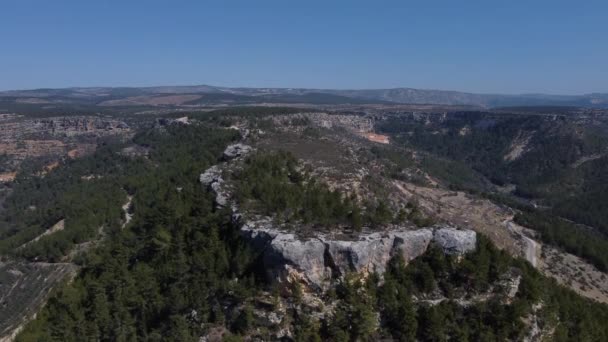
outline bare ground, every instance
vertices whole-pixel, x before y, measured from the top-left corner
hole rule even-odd
[[[40,240],[43,237],[54,233],[63,230],[65,227],[65,221],[66,220],[62,219],[49,228],[32,240],[28,242],[27,242],[19,247],[17,248],[19,249],[36,242]]]
[[[513,255],[523,257],[544,274],[554,278],[561,284],[569,287],[581,295],[608,304],[608,275],[579,257],[540,243],[534,239],[534,232],[513,222],[513,213],[511,209],[499,206],[488,200],[476,198],[461,192],[457,192],[436,188],[429,188],[402,182],[395,181],[394,185],[405,198],[415,200],[423,210],[439,219],[476,230],[488,237],[500,248],[508,251]]]
[[[519,158],[525,152],[528,145],[532,137],[532,133],[527,134],[524,132],[520,132],[510,145],[509,151],[503,158],[507,161],[513,161]]]
[[[11,341],[22,326],[35,315],[48,298],[51,291],[58,283],[74,275],[77,269],[75,265],[68,263],[58,263],[54,264],[40,263],[0,262],[0,341]]]
[[[608,275],[602,272],[579,257],[574,255],[562,252],[555,248],[546,245],[542,248],[544,257],[540,266],[542,272],[554,278],[561,284],[568,286],[581,295],[604,303],[608,303]]]
[[[443,221],[447,221],[463,227],[468,227],[486,235],[496,244],[498,248],[505,249],[516,255],[523,255],[523,245],[519,237],[505,227],[505,223],[512,215],[510,211],[505,208],[500,207],[488,200],[471,197],[463,192],[450,191],[438,188],[430,188],[402,182],[394,181],[395,186],[407,200],[414,200],[425,211]]]

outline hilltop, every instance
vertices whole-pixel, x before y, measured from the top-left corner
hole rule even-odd
[[[0,92],[0,99],[7,105],[45,105],[62,104],[98,106],[196,106],[225,104],[313,104],[320,105],[353,104],[410,104],[455,105],[487,108],[519,106],[558,106],[608,108],[608,94],[597,93],[578,95],[516,94],[481,94],[453,91],[408,88],[344,90],[336,89],[219,87],[207,85],[190,86],[122,87],[117,88],[106,87],[20,90]]]

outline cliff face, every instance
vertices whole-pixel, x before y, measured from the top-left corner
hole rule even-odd
[[[125,122],[106,117],[88,116],[70,116],[68,117],[56,117],[40,119],[26,119],[18,117],[11,117],[10,119],[0,120],[0,140],[10,140],[21,139],[25,136],[31,137],[36,136],[70,137],[75,136],[98,136],[116,135],[128,133],[131,130]]]
[[[327,234],[318,233],[311,237],[302,237],[292,231],[281,230],[270,218],[247,219],[240,213],[237,204],[232,202],[229,187],[222,177],[222,168],[217,165],[210,168],[200,175],[200,182],[216,195],[216,205],[223,207],[230,206],[233,212],[233,221],[241,227],[241,233],[252,245],[263,254],[263,262],[269,279],[280,283],[297,281],[308,285],[311,289],[320,290],[327,289],[333,281],[340,278],[351,272],[367,274],[375,273],[382,277],[391,258],[399,254],[407,262],[423,254],[431,244],[435,244],[447,254],[461,255],[476,248],[476,233],[471,230],[460,230],[442,224],[429,228],[412,230],[407,227],[398,227],[387,231],[362,233],[355,236],[335,238]],[[238,144],[229,146],[224,154],[224,159],[228,160],[241,157],[252,150],[249,146]]]
[[[124,122],[107,118],[89,117],[60,117],[58,118],[53,118],[37,120],[33,121],[33,127],[36,131],[43,132],[47,132],[53,135],[64,135],[69,136],[74,135],[91,134],[101,135],[116,134],[125,131],[129,129],[128,125]]]
[[[382,276],[391,258],[396,255],[401,255],[407,262],[423,254],[431,244],[435,244],[447,254],[461,255],[476,248],[476,232],[469,230],[460,230],[447,226],[437,226],[430,228],[411,230],[404,228],[381,232],[364,233],[351,240],[335,239],[323,234],[310,238],[302,238],[291,232],[284,232],[272,227],[269,220],[258,222],[244,222],[241,231],[254,247],[263,249],[264,266],[271,280],[281,282],[300,280],[314,289],[325,289],[330,285],[332,280],[338,279],[350,272],[367,274],[374,273]]]

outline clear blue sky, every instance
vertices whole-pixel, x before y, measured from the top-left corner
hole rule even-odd
[[[117,1],[7,0],[0,2],[0,89],[83,86],[134,86],[204,84],[232,86],[348,88],[373,88],[406,87],[455,90],[490,93],[521,93],[536,92],[570,94],[608,91],[608,1],[469,1],[465,0],[435,1],[277,1],[250,0],[246,1]]]

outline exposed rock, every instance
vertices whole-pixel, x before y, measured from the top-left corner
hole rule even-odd
[[[175,119],[175,122],[181,124],[185,125],[189,125],[192,123],[188,120],[190,119],[186,116],[184,117],[182,117]]]
[[[166,118],[160,118],[156,119],[155,123],[155,127],[157,128],[174,125],[190,125],[191,123],[188,117],[181,117],[176,119]]]
[[[445,226],[415,230],[402,229],[393,231],[362,234],[356,240],[334,239],[321,234],[312,238],[301,238],[292,233],[273,228],[269,220],[244,224],[241,230],[245,238],[249,240],[256,249],[264,249],[264,265],[271,280],[280,282],[301,281],[314,289],[326,289],[333,278],[339,278],[350,272],[366,273],[375,273],[382,276],[390,259],[397,253],[401,254],[407,262],[423,254],[431,243],[435,243],[448,254],[460,255],[475,249],[476,243],[476,232],[468,230],[459,230]]]
[[[418,230],[397,232],[393,233],[394,237],[392,254],[400,253],[406,262],[408,262],[425,252],[429,244],[433,238],[433,232],[429,229],[420,229]]]
[[[257,324],[261,326],[268,327],[277,326],[283,321],[283,316],[278,313],[274,312],[269,312],[261,310],[254,310],[253,313]]]
[[[521,157],[528,150],[528,146],[530,142],[534,132],[526,133],[528,132],[519,132],[518,134],[512,142],[508,152],[502,157],[506,161],[511,162]]]
[[[109,118],[95,117],[69,117],[47,118],[33,121],[33,128],[37,131],[44,131],[54,135],[60,135],[71,136],[91,133],[98,134],[112,134],[112,132],[129,130],[129,126],[124,122]]]
[[[223,153],[223,155],[224,159],[229,160],[243,156],[247,154],[252,151],[252,147],[248,145],[237,143],[238,144],[233,144],[228,146]]]
[[[149,155],[149,148],[139,145],[133,145],[125,147],[121,150],[120,154],[124,156],[133,158],[138,157],[145,157]]]
[[[241,228],[241,233],[250,243],[254,248],[258,249],[262,249],[266,248],[277,235],[282,234],[278,229],[273,228],[271,220],[259,220],[254,223],[250,222],[244,222]],[[236,221],[234,217],[239,217],[240,220],[240,214],[233,214],[233,221]]]
[[[218,165],[214,165],[208,169],[203,173],[200,175],[199,180],[202,184],[206,186],[210,186],[212,182],[221,182],[222,180],[221,176],[222,172]]]
[[[32,263],[9,261],[0,263],[0,310],[0,341],[13,341],[15,337],[46,301],[54,287],[76,274],[77,266],[70,263]]]
[[[476,232],[469,230],[460,230],[447,226],[413,230],[405,228],[400,228],[385,232],[364,233],[353,239],[335,239],[319,233],[316,237],[302,238],[291,232],[283,231],[275,225],[271,218],[266,217],[244,220],[236,203],[230,203],[230,193],[222,177],[222,169],[218,166],[213,166],[200,175],[200,182],[211,189],[216,195],[217,206],[226,206],[230,204],[233,212],[232,221],[237,224],[241,224],[241,233],[256,249],[263,250],[263,261],[269,277],[274,281],[283,282],[300,281],[317,290],[327,288],[332,279],[339,278],[350,272],[383,274],[390,259],[399,252],[407,263],[424,253],[431,242],[437,244],[446,254],[461,255],[476,248]],[[252,149],[246,145],[236,144],[228,147],[223,155],[233,158],[243,155]]]
[[[229,200],[229,193],[224,189],[223,185],[224,181],[222,177],[222,171],[216,164],[205,171],[205,172],[200,175],[199,180],[203,185],[208,187],[212,191],[214,192],[216,196],[215,201],[217,205],[222,207],[227,205]]]
[[[542,324],[539,324],[540,318],[539,312],[544,306],[542,302],[538,302],[532,306],[532,312],[527,315],[524,319],[524,323],[525,323],[529,326],[529,330],[527,334],[523,337],[522,341],[527,342],[547,340],[551,340],[552,331],[545,331],[546,326],[545,329],[541,328]],[[545,338],[542,337],[546,334]]]
[[[503,287],[505,291],[505,303],[510,304],[518,293],[522,278],[521,271],[515,268],[511,268],[510,270],[501,276],[498,285]]]
[[[386,266],[391,257],[391,253],[394,243],[394,236],[391,234],[374,233],[361,236],[360,241],[343,241],[339,240],[335,241],[326,241],[327,249],[328,262],[332,267],[337,276],[343,276],[349,272],[377,273],[383,274]]]
[[[215,201],[218,206],[222,207],[227,205],[228,204],[229,196],[227,193],[221,190],[221,181],[216,181],[218,182],[214,182],[211,184],[211,188],[216,194],[216,196]]]
[[[476,248],[476,235],[475,231],[469,230],[459,230],[449,227],[446,227],[435,230],[433,237],[433,241],[441,247],[446,254],[463,254]]]
[[[363,116],[345,115],[339,115],[323,113],[304,113],[299,115],[310,120],[317,125],[324,128],[341,127],[356,132],[372,132],[374,128],[374,124],[372,119]],[[293,116],[285,118],[291,120]]]
[[[325,266],[325,245],[322,241],[317,239],[303,240],[296,238],[294,234],[278,234],[271,242],[269,247],[264,254],[264,264],[268,271],[270,276],[280,281],[287,279],[292,276],[292,270],[294,269],[302,274],[302,280],[309,284],[313,284],[318,287],[322,287],[324,281],[331,277],[331,272]]]

